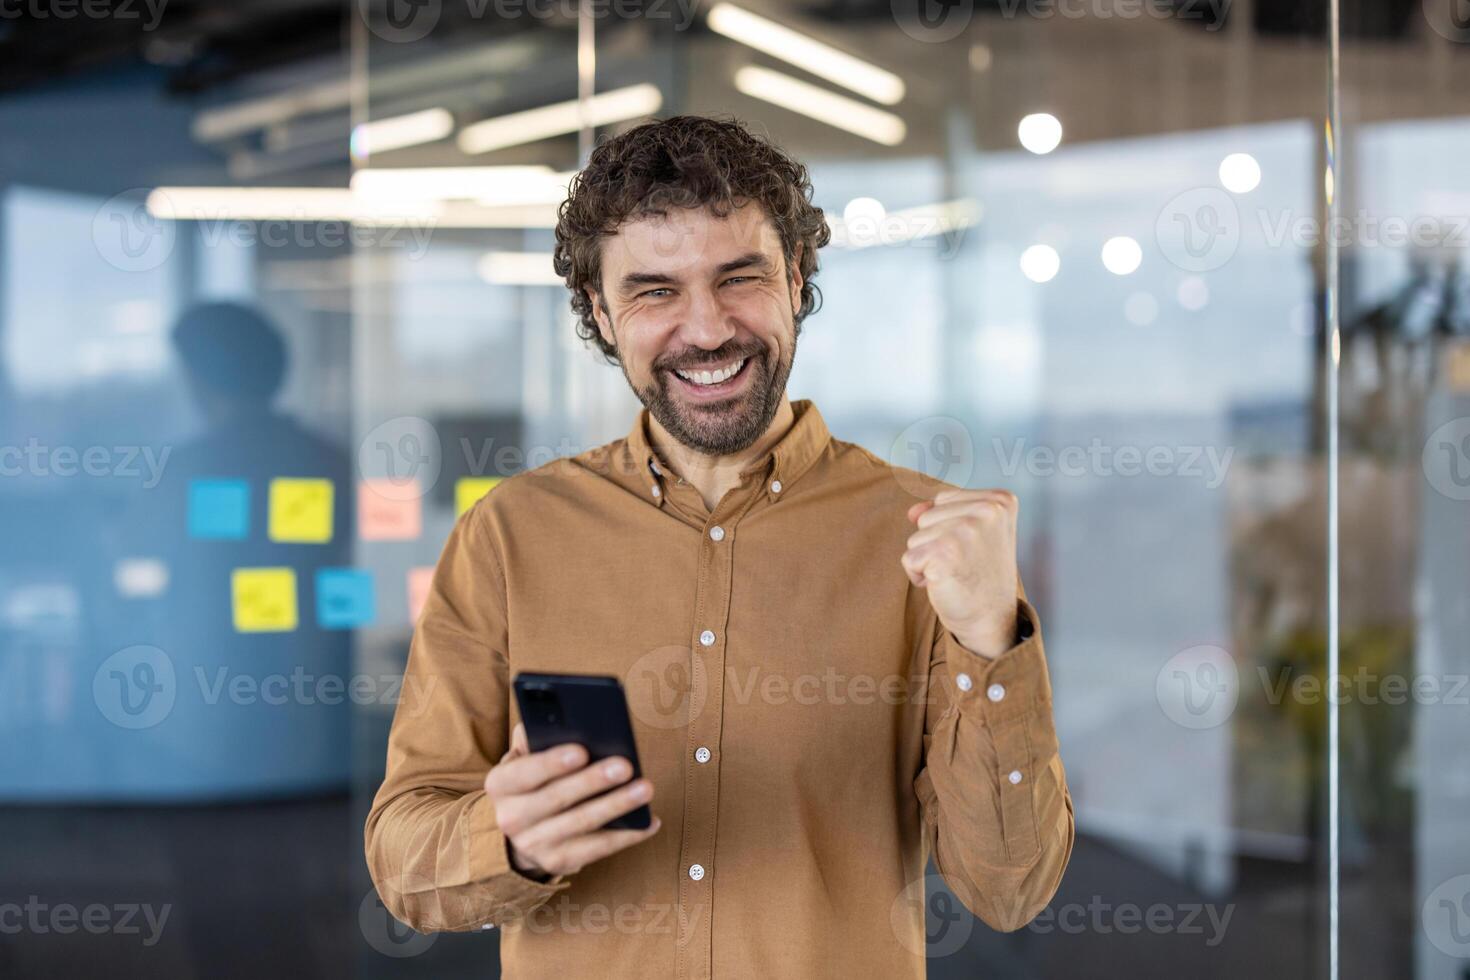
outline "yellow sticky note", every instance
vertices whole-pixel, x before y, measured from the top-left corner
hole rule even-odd
[[[457,516],[461,516],[503,479],[499,477],[465,477],[457,479],[455,488],[456,510]]]
[[[293,568],[239,568],[232,571],[233,616],[235,629],[240,632],[262,632],[289,631],[297,628],[298,622],[296,577]]]
[[[1457,394],[1470,394],[1470,344],[1462,340],[1446,344],[1448,385],[1451,392]]]
[[[333,537],[333,483],[328,479],[276,478],[269,482],[269,536],[272,541],[303,543],[326,543]]]

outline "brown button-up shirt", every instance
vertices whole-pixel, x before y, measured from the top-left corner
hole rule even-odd
[[[794,401],[795,425],[710,511],[694,488],[675,478],[650,445],[646,408],[626,438],[506,479],[462,517],[447,541],[415,634],[389,743],[386,774],[366,824],[366,857],[388,911],[419,931],[502,929],[501,957],[508,978],[702,978],[921,977],[925,974],[924,875],[929,854],[957,898],[989,926],[1008,931],[1028,923],[1051,899],[1070,856],[1075,825],[1053,723],[1048,675],[1035,611],[1020,592],[1017,645],[990,660],[970,651],[940,624],[924,590],[910,584],[899,561],[913,527],[905,510],[948,486],[832,437],[813,403]],[[652,808],[664,825],[651,839],[564,877],[540,883],[513,870],[482,779],[505,752],[518,717],[510,682],[521,671],[616,675],[625,684],[643,773],[656,787]]]

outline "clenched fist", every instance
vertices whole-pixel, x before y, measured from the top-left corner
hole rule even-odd
[[[1006,489],[945,489],[932,500],[914,504],[906,514],[919,527],[909,538],[901,562],[911,582],[925,589],[939,620],[967,649],[986,657],[996,657],[1014,644],[1018,590],[1017,543],[1018,499]]]

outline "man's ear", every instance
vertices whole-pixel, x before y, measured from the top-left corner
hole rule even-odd
[[[615,348],[616,344],[606,307],[597,291],[590,286],[585,286],[584,290],[589,299],[593,316],[598,326],[599,333],[606,344]]]
[[[804,284],[804,279],[800,271],[801,259],[803,252],[803,243],[797,243],[791,260],[789,273],[790,295],[794,314],[799,311],[801,303],[801,294]]]

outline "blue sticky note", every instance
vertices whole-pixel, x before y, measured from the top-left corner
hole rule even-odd
[[[243,540],[247,537],[249,528],[249,484],[243,480],[219,479],[195,479],[190,481],[188,491],[187,524],[189,537],[209,539]]]
[[[325,629],[348,629],[372,624],[376,617],[376,608],[373,576],[369,571],[347,568],[322,568],[316,572],[316,601],[318,625]]]

